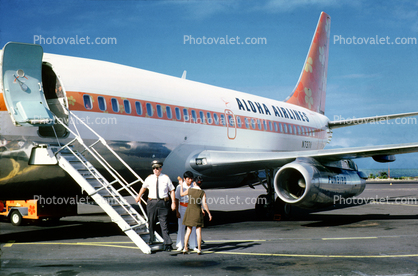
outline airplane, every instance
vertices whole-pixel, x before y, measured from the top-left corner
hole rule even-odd
[[[371,157],[378,162],[393,162],[396,154],[418,152],[418,143],[335,149],[324,149],[332,137],[332,129],[355,125],[381,119],[392,119],[418,115],[417,112],[335,121],[325,117],[326,87],[331,17],[322,11],[298,81],[294,89],[284,101],[280,101],[188,80],[185,73],[180,78],[104,61],[45,53],[40,45],[8,42],[1,52],[0,139],[0,199],[32,199],[35,195],[52,196],[73,196],[81,193],[76,181],[55,162],[37,163],[37,154],[40,150],[66,144],[77,139],[76,134],[92,144],[96,138],[81,124],[73,120],[76,116],[102,137],[104,142],[127,163],[134,172],[143,177],[151,173],[150,164],[155,158],[164,162],[163,172],[176,182],[177,176],[188,170],[203,177],[202,189],[229,188],[262,184],[267,192],[259,197],[265,201],[256,205],[256,210],[263,214],[278,206],[281,212],[288,212],[289,205],[312,209],[333,205],[335,196],[346,198],[360,195],[365,188],[365,177],[352,159]],[[102,146],[97,149],[121,176],[128,175],[129,170],[116,164],[116,158],[104,152]],[[88,160],[101,171],[105,174],[98,161]],[[74,145],[74,150],[83,151],[80,145]],[[131,187],[139,190],[140,182]]]

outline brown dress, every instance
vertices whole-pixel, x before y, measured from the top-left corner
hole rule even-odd
[[[189,188],[188,193],[189,199],[188,204],[183,221],[183,225],[190,227],[202,227],[204,226],[204,222],[203,215],[201,208],[202,203],[202,199],[205,193],[203,190],[194,188]]]

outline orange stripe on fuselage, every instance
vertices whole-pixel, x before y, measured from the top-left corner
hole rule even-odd
[[[68,91],[66,92],[70,110],[75,111],[102,113],[123,115],[174,121],[197,124],[202,124],[210,126],[227,127],[227,121],[224,125],[220,120],[219,124],[212,123],[208,123],[207,118],[207,114],[209,114],[213,120],[215,113],[221,121],[221,115],[225,116],[225,114],[221,112],[216,112],[188,107],[172,105],[162,103],[129,98],[105,95],[81,92]],[[280,121],[261,119],[254,117],[235,115],[235,122],[237,129],[243,129],[278,133],[308,137],[320,139],[324,139],[326,135],[324,131],[310,127],[303,126],[298,124],[285,123]],[[86,109],[83,97],[85,95],[91,96],[92,104],[91,108]],[[106,110],[100,110],[98,102],[98,97],[104,97],[106,105]],[[119,111],[117,112],[113,111],[111,102],[112,98],[117,100],[119,107]],[[131,113],[127,113],[124,108],[124,100],[130,101]],[[292,133],[281,131],[279,125],[282,124],[283,129],[285,124],[292,129]],[[137,114],[135,103],[140,102],[142,109],[142,115]],[[153,111],[152,117],[147,114],[146,104],[151,104]],[[176,119],[175,108],[180,108],[181,118],[180,121]],[[167,117],[166,107],[171,107],[172,118]],[[160,105],[162,110],[162,116],[159,118],[157,111],[157,105]],[[195,110],[197,115],[197,121],[192,121],[192,110]],[[190,120],[184,120],[183,109],[186,109]],[[203,111],[206,120],[203,123],[198,114]],[[294,127],[302,129],[301,133],[294,133]],[[237,125],[237,117],[240,117],[241,121],[241,125]],[[248,129],[245,122],[246,118],[250,122]],[[253,119],[256,123],[254,128],[251,123]],[[277,130],[276,132],[275,122],[277,125]],[[259,126],[259,122],[261,122],[261,127]],[[270,122],[272,126],[270,129]],[[234,128],[234,126],[229,127]]]

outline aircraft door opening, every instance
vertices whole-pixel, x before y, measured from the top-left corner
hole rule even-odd
[[[42,64],[43,50],[40,45],[10,42],[4,46],[3,50],[1,80],[6,106],[13,122],[17,126],[44,126],[53,124],[53,115],[48,106],[42,88]]]
[[[237,130],[236,121],[234,113],[230,110],[229,109],[225,109],[225,113],[227,128],[227,133],[228,137],[230,140],[234,140],[235,139],[237,134]]]
[[[62,121],[68,125],[68,105],[66,96],[64,88],[60,80],[53,70],[52,66],[49,64],[44,62],[42,66],[42,80],[44,93],[48,106],[52,113]],[[66,128],[57,122],[54,126],[39,126],[39,135],[43,137],[55,137],[55,135],[59,138],[64,138],[69,134]]]

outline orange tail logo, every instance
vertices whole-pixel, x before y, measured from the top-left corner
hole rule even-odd
[[[297,84],[293,92],[286,100],[286,102],[307,108],[318,113],[324,114],[325,110],[326,86],[329,48],[330,26],[330,16],[323,12],[322,12],[312,41],[310,49]]]

